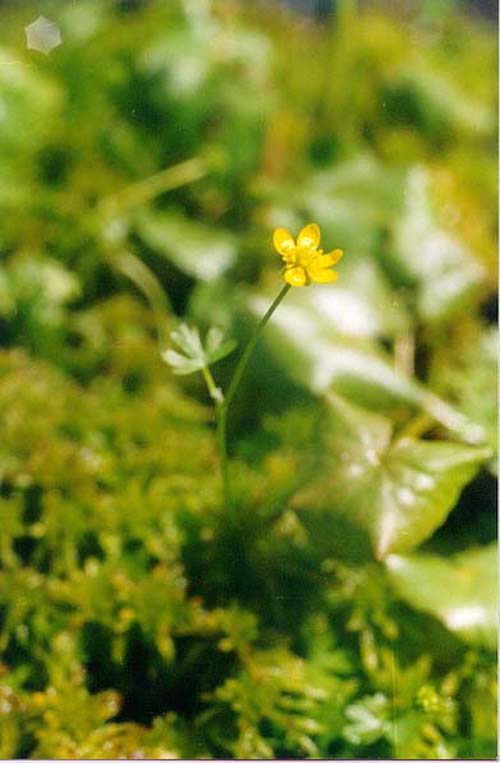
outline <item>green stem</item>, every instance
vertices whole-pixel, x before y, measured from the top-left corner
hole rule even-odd
[[[221,389],[217,386],[209,368],[205,366],[202,371],[208,390],[211,397],[219,407],[223,403],[224,397]]]
[[[229,507],[231,503],[231,495],[228,466],[227,445],[227,415],[229,406],[239,386],[241,379],[256,345],[258,338],[273,314],[290,289],[290,284],[285,284],[263,317],[257,325],[238,363],[224,400],[217,408],[217,435],[220,457],[224,502],[225,506]]]
[[[154,314],[157,326],[158,340],[160,352],[164,351],[168,345],[168,325],[167,316],[171,315],[172,311],[168,296],[155,275],[140,258],[128,251],[121,251],[108,255],[111,264],[130,279],[143,293],[150,304]]]
[[[397,711],[397,696],[396,692],[397,688],[396,681],[396,664],[395,660],[394,649],[391,649],[391,668],[392,690],[392,711],[393,733],[394,756],[397,760],[398,756],[398,734]]]
[[[217,422],[217,438],[220,460],[220,467],[222,480],[223,500],[224,506],[228,508],[230,501],[230,488],[228,466],[227,444],[226,440],[227,422],[227,408],[225,405],[217,406],[216,412]]]
[[[228,389],[225,399],[225,408],[227,409],[236,392],[244,372],[255,347],[260,334],[283,299],[292,287],[286,283],[254,330],[247,346],[238,363],[233,377]]]
[[[107,217],[113,217],[129,209],[139,207],[155,198],[159,195],[195,181],[203,177],[209,170],[208,162],[200,157],[194,157],[176,165],[166,168],[155,174],[128,186],[110,196],[103,198],[99,204],[99,211]]]
[[[227,497],[229,493],[227,462],[227,453],[225,433],[226,419],[226,412],[224,408],[224,396],[222,390],[217,386],[209,368],[205,366],[202,371],[209,393],[215,404],[217,432],[217,438],[220,460],[220,464],[223,486],[223,492],[225,504],[227,506]]]

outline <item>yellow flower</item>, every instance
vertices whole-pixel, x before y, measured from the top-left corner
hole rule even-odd
[[[283,275],[285,281],[292,286],[303,286],[308,285],[312,282],[329,283],[338,279],[338,273],[330,268],[337,263],[343,255],[343,251],[338,248],[326,254],[319,248],[320,238],[320,230],[317,224],[307,224],[300,232],[296,242],[290,233],[285,229],[279,228],[274,231],[273,238],[274,247],[281,256],[285,264]]]

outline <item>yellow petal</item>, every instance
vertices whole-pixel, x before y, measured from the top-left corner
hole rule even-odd
[[[284,273],[283,276],[286,282],[292,286],[299,287],[304,286],[307,282],[307,276],[303,268],[299,267],[293,267],[291,268],[287,268]]]
[[[342,249],[336,249],[322,256],[321,260],[321,264],[326,267],[329,267],[336,264],[340,260],[344,253]]]
[[[282,255],[286,254],[292,250],[295,246],[295,242],[292,236],[285,228],[279,228],[274,231],[273,238],[273,243],[275,248],[278,253]]]
[[[323,268],[319,268],[315,269],[310,269],[309,274],[312,280],[318,283],[330,283],[338,279],[338,273],[332,270]]]
[[[326,268],[330,267],[334,264],[334,260],[330,253],[325,255],[321,255],[315,259],[313,267],[320,268]]]
[[[297,239],[297,245],[302,246],[316,248],[319,246],[320,240],[320,230],[317,224],[313,223],[305,226],[300,232]]]

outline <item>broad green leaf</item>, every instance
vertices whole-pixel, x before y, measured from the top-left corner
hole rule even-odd
[[[424,168],[414,168],[408,175],[406,194],[405,210],[395,227],[395,249],[401,272],[417,283],[417,309],[422,318],[431,323],[449,319],[466,306],[477,294],[484,277],[483,269],[463,243],[454,237],[438,224],[430,195],[431,178]]]
[[[232,236],[226,232],[208,227],[201,223],[189,219],[178,212],[169,211],[161,212],[149,210],[140,213],[136,219],[136,228],[141,238],[146,244],[166,257],[180,270],[188,275],[203,281],[215,279],[224,272],[233,264],[236,254],[236,247]]]
[[[467,642],[492,649],[496,649],[498,612],[497,593],[497,553],[496,544],[485,547],[468,550],[450,559],[432,554],[415,554],[407,556],[391,555],[386,559],[386,564],[393,582],[400,596],[412,606],[434,615],[451,631]]]
[[[332,249],[338,246],[353,254],[371,254],[377,247],[380,235],[378,226],[386,224],[400,211],[404,188],[404,173],[399,169],[385,167],[368,155],[362,155],[354,159],[309,175],[302,183],[291,186],[280,186],[270,192],[276,205],[270,212],[268,225],[276,227],[283,225],[283,208],[299,209],[301,214],[297,216],[297,224],[304,215],[320,224],[325,246]]]
[[[442,524],[454,506],[462,489],[473,477],[482,462],[490,452],[451,442],[418,441],[404,438],[389,448],[384,479],[380,486],[381,490],[379,507],[380,513],[375,527],[378,555],[383,557],[392,549],[408,549],[420,544]]]
[[[346,534],[352,529],[369,537],[374,554],[378,558],[412,549],[431,536],[444,521],[453,508],[462,489],[473,476],[488,454],[485,450],[451,442],[420,441],[408,438],[391,441],[392,425],[389,420],[356,407],[336,395],[329,395],[331,413],[328,423],[320,474],[315,483],[306,487],[296,499],[301,506],[321,510],[322,515],[328,514],[339,518]]]
[[[375,261],[368,258],[357,258],[353,260],[346,256],[339,265],[340,279],[332,286],[327,285],[321,288],[296,289],[280,309],[293,307],[314,317],[326,327],[342,336],[358,339],[376,339],[382,337],[392,338],[402,331],[407,330],[410,321],[400,297],[390,289],[390,285]]]
[[[360,297],[350,293],[340,297],[340,304],[345,309],[341,318],[337,306],[337,284],[294,290],[280,306],[266,330],[262,339],[290,376],[313,393],[320,395],[331,389],[356,403],[376,411],[391,409],[402,404],[421,408],[447,428],[457,433],[470,443],[481,442],[484,433],[481,428],[421,385],[418,381],[399,372],[389,354],[380,348],[371,332],[383,333],[383,321],[377,318],[378,313],[373,305],[364,306]],[[272,298],[259,296],[248,298],[247,303],[256,319],[264,314]],[[404,325],[404,313],[395,308],[393,316],[386,325],[385,332],[394,331],[395,325]]]
[[[497,396],[498,352],[498,329],[492,326],[485,334],[482,326],[478,326],[476,331],[481,332],[474,342],[463,341],[461,348],[453,348],[453,353],[448,357],[441,353],[431,372],[431,381],[438,390],[448,398],[453,399],[457,408],[466,416],[472,416],[482,426],[485,443],[492,448],[492,457],[488,466],[496,475],[498,468],[497,458],[498,448],[498,403]]]
[[[316,394],[321,394],[332,387],[360,403],[377,409],[390,407],[403,402],[419,406],[424,395],[416,382],[397,373],[391,365],[388,355],[378,348],[369,335],[377,326],[376,312],[365,305],[361,299],[348,291],[340,292],[338,307],[334,304],[337,297],[336,286],[321,285],[322,288],[294,289],[273,316],[264,336],[264,341],[293,378]],[[255,317],[263,315],[270,302],[270,297],[255,296],[247,301]],[[339,309],[344,306],[343,316],[339,318]]]
[[[493,109],[480,101],[475,100],[471,95],[457,86],[453,81],[437,71],[435,67],[429,67],[419,61],[418,65],[411,65],[402,75],[402,86],[411,90],[420,107],[424,119],[430,128],[439,129],[451,132],[460,129],[469,132],[481,134],[491,134],[495,127],[495,115]]]
[[[360,262],[351,269],[357,288],[353,290],[342,282],[293,290],[275,313],[263,337],[263,341],[293,380],[319,396],[331,389],[356,403],[373,410],[389,410],[401,404],[422,409],[442,425],[468,442],[476,444],[485,441],[483,428],[427,389],[415,379],[397,370],[394,361],[376,340],[385,336],[393,336],[406,327],[408,318],[397,297],[391,298],[390,291],[373,264]],[[256,295],[247,298],[247,304],[256,319],[263,316],[273,297]],[[374,276],[375,286],[370,295],[369,279],[370,273]],[[365,300],[362,288],[367,286],[368,290]]]

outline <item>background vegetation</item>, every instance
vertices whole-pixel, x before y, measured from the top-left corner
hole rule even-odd
[[[201,0],[158,2],[46,2],[7,3],[0,8],[0,253],[0,499],[2,532],[0,540],[0,757],[469,758],[495,756],[496,319],[496,32],[477,19],[465,18],[453,3],[430,2],[401,20],[364,10],[345,0],[319,26],[265,4]],[[159,357],[158,346],[181,319],[202,326],[219,325],[240,342],[237,352],[213,368],[218,383],[225,385],[247,335],[280,286],[280,262],[269,241],[277,225],[296,230],[311,220],[320,223],[326,248],[344,248],[338,285],[292,290],[268,327],[231,413],[230,446],[238,515],[223,512],[212,408],[200,377],[175,377]],[[47,56],[27,48],[23,28],[42,13],[61,28],[62,44]]]

